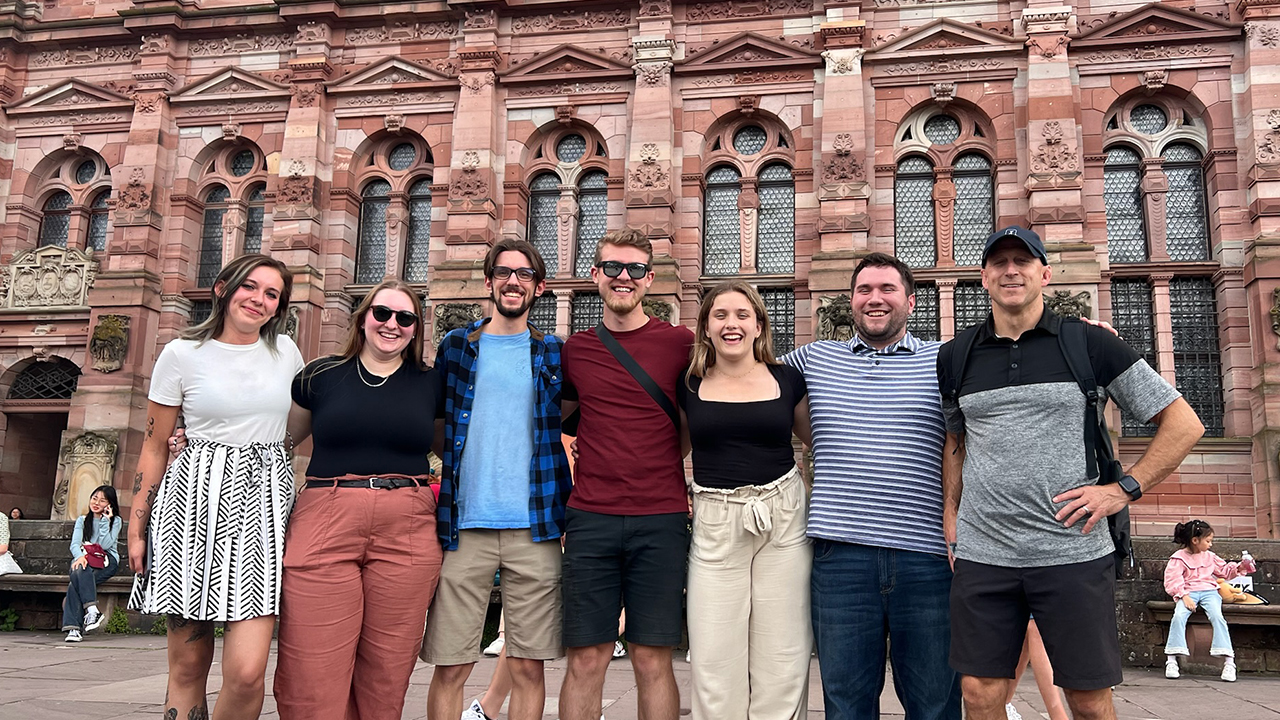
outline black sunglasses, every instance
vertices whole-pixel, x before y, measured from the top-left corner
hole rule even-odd
[[[375,305],[371,307],[371,313],[375,321],[381,323],[385,323],[394,315],[399,326],[405,328],[413,326],[419,317],[415,314],[408,311],[395,311],[388,307],[380,305]]]
[[[492,269],[492,278],[499,280],[506,280],[514,273],[519,281],[526,282],[533,282],[536,278],[536,273],[534,269],[526,267],[516,268],[512,268],[504,266],[494,266]]]
[[[609,278],[619,278],[624,268],[631,279],[639,279],[645,276],[650,270],[650,265],[643,263],[636,262],[630,263],[624,263],[616,261],[602,261],[595,265]]]

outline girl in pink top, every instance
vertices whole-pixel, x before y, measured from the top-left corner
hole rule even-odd
[[[1211,551],[1214,537],[1213,529],[1208,523],[1198,519],[1176,525],[1173,540],[1182,547],[1171,556],[1164,575],[1165,590],[1177,601],[1166,647],[1166,677],[1172,679],[1179,678],[1178,655],[1189,655],[1185,635],[1186,622],[1197,607],[1203,607],[1210,620],[1213,630],[1210,654],[1226,656],[1221,679],[1228,682],[1235,682],[1237,674],[1232,646],[1226,622],[1221,611],[1222,599],[1218,592],[1218,578],[1228,580],[1240,574],[1255,572],[1256,568],[1251,558],[1247,558],[1240,563],[1227,562]]]

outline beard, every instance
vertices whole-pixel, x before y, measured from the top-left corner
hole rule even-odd
[[[609,290],[603,293],[604,303],[613,313],[620,315],[624,315],[630,312],[640,304],[644,296],[643,290],[637,286],[630,295],[622,296]]]
[[[497,312],[505,318],[513,319],[518,318],[526,314],[537,299],[532,292],[526,292],[519,306],[512,308],[504,305],[500,290],[496,288],[493,294],[493,299]]]
[[[867,323],[868,318],[864,315],[854,312],[854,326],[858,334],[863,340],[882,341],[896,337],[903,332],[910,314],[909,310],[905,307],[891,311],[884,319],[883,329],[877,331],[870,328]]]

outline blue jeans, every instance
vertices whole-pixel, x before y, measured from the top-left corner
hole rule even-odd
[[[1208,616],[1213,629],[1210,655],[1235,657],[1227,625],[1221,611],[1222,599],[1217,589],[1188,592],[1198,609],[1203,609]],[[1193,612],[1187,608],[1182,601],[1175,601],[1175,608],[1165,649],[1166,655],[1189,655],[1185,634],[1186,624]]]
[[[98,569],[87,567],[70,571],[67,594],[64,601],[63,622],[62,630],[81,629],[84,615],[84,606],[91,603],[96,603],[96,586],[115,575],[118,569],[118,560],[108,552],[106,567]]]
[[[910,720],[961,720],[961,695],[958,675],[949,667],[950,634],[949,598],[952,573],[945,556],[815,539],[811,589],[812,617],[821,673],[827,720],[873,720],[880,715],[879,699],[883,689],[885,658],[888,650],[898,696]]]

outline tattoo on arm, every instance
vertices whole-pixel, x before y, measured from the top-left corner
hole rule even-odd
[[[141,472],[135,473],[133,488],[133,492],[136,496],[141,490],[141,487],[143,476]]]
[[[147,428],[145,434],[145,439],[150,440],[154,433],[155,419],[154,417],[148,417],[147,424]]]

